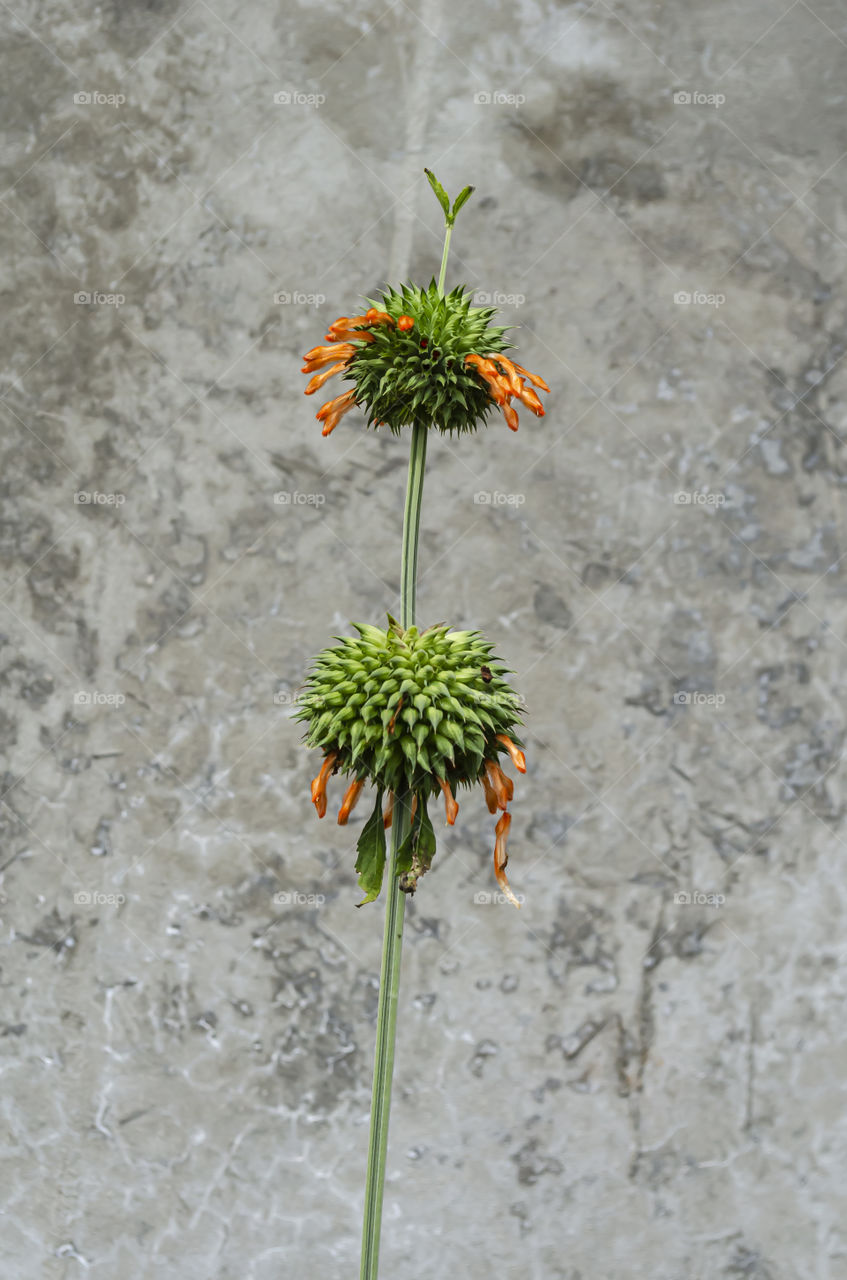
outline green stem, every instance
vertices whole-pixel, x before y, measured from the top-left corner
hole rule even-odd
[[[403,932],[406,896],[400,888],[396,869],[396,853],[411,826],[412,793],[397,793],[394,804],[391,849],[385,874],[386,906],[381,966],[363,1227],[360,1280],[377,1280],[382,1210],[385,1177]],[[402,542],[400,624],[405,629],[415,624],[418,545],[428,433],[428,425],[417,423],[413,427],[408,473]],[[452,227],[447,226],[438,287],[442,294]]]
[[[418,548],[418,534],[420,522],[425,464],[429,429],[421,423],[413,426],[407,485],[402,550],[400,624],[405,629],[415,624]]]
[[[404,917],[406,896],[401,890],[395,869],[397,851],[411,826],[411,793],[398,794],[394,805],[391,848],[385,879],[387,896],[380,980],[361,1262],[360,1280],[377,1280],[381,1221],[387,1150]],[[400,623],[403,628],[414,626],[418,544],[428,429],[423,423],[413,426],[404,520],[402,554]]]
[[[439,294],[443,295],[447,261],[452,233],[452,224],[446,224],[445,237],[441,266],[438,283],[438,290]]]

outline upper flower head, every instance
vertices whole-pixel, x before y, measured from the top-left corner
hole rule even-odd
[[[339,770],[351,779],[338,817],[343,825],[366,780],[377,790],[375,810],[360,839],[358,868],[369,901],[379,893],[385,856],[385,828],[391,824],[395,796],[412,794],[415,812],[407,850],[399,862],[407,890],[413,891],[416,880],[427,868],[434,852],[434,839],[426,808],[429,797],[442,794],[447,824],[453,824],[460,809],[454,793],[461,787],[483,786],[491,811],[505,810],[512,797],[513,785],[498,763],[507,754],[520,772],[525,772],[524,754],[514,736],[520,719],[518,701],[488,643],[477,632],[453,631],[445,625],[404,630],[392,619],[387,630],[357,624],[358,637],[344,637],[339,646],[323,650],[315,660],[296,718],[307,722],[306,742],[324,751],[324,763],[312,786],[312,797],[321,818],[326,810],[326,779]],[[498,880],[503,865],[504,836],[498,840]],[[388,798],[384,815],[381,808],[384,793]]]
[[[309,395],[336,371],[353,383],[350,408],[354,403],[366,411],[368,426],[386,424],[394,432],[419,422],[447,433],[476,430],[494,404],[501,408],[509,426],[517,430],[517,415],[510,402],[515,397],[539,417],[545,412],[533,387],[549,390],[545,381],[504,357],[506,328],[492,324],[496,308],[471,306],[472,296],[461,286],[442,296],[434,279],[426,290],[407,283],[399,292],[390,287],[382,294],[382,306],[368,299],[369,309],[356,317],[341,317],[329,326],[326,337],[336,345],[315,348],[306,355],[303,372],[312,373],[332,361],[332,371],[310,381],[305,391]]]

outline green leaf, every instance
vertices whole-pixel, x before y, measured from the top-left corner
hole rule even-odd
[[[382,789],[377,792],[374,810],[364,827],[357,843],[357,858],[355,866],[359,879],[359,887],[365,891],[366,897],[356,906],[361,906],[373,901],[380,895],[386,858],[386,843],[382,812]]]
[[[475,189],[473,186],[467,186],[459,194],[453,204],[451,216],[453,220],[459,211],[471,196]]]
[[[436,839],[433,827],[427,811],[425,800],[419,799],[419,809],[420,819],[419,832],[416,849],[416,854],[424,872],[428,870],[436,850]]]
[[[425,173],[432,189],[438,199],[446,218],[450,218],[450,203],[448,195],[431,170],[425,167]]]
[[[419,796],[415,815],[409,830],[400,845],[395,854],[394,866],[396,875],[399,876],[411,870],[413,856],[417,840],[420,821],[421,807],[421,801]]]

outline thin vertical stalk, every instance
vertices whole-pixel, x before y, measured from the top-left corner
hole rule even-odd
[[[438,283],[438,292],[443,295],[446,271],[446,267],[448,256],[452,231],[452,224],[448,223],[446,227],[442,259]]]
[[[406,895],[401,891],[395,869],[397,851],[411,827],[412,794],[396,794],[393,814],[391,847],[385,873],[386,905],[380,979],[362,1242],[360,1280],[377,1280],[395,1045],[397,1011]],[[428,425],[416,423],[412,429],[402,540],[400,624],[405,629],[415,624],[418,545],[428,433]],[[452,227],[447,225],[438,288],[442,295]]]
[[[395,869],[397,851],[411,826],[411,793],[396,795],[393,814],[391,848],[385,875],[386,905],[379,994],[360,1276],[362,1280],[377,1280],[381,1222],[386,1163],[405,906],[406,896],[400,888]],[[400,623],[406,629],[414,624],[415,613],[418,543],[428,428],[421,423],[413,426],[405,508],[402,551]]]

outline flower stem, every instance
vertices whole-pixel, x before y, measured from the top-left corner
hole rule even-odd
[[[446,227],[442,259],[437,289],[439,294],[443,295],[447,261],[452,233],[453,225],[448,223]]]
[[[362,1242],[360,1280],[377,1280],[395,1045],[397,1011],[406,895],[401,891],[396,870],[396,854],[412,824],[412,793],[397,793],[394,804],[391,848],[385,875],[386,905],[380,979]],[[400,624],[405,629],[415,624],[418,544],[429,425],[417,422],[412,429],[402,542]],[[438,286],[439,294],[443,291],[452,227],[447,225]]]
[[[404,916],[406,895],[401,891],[396,870],[396,853],[411,826],[411,793],[398,794],[394,805],[391,848],[386,874],[386,906],[379,994],[360,1276],[361,1280],[377,1280],[381,1222],[387,1149]],[[413,426],[403,530],[400,621],[403,629],[414,625],[415,615],[418,542],[428,429],[424,423]]]

